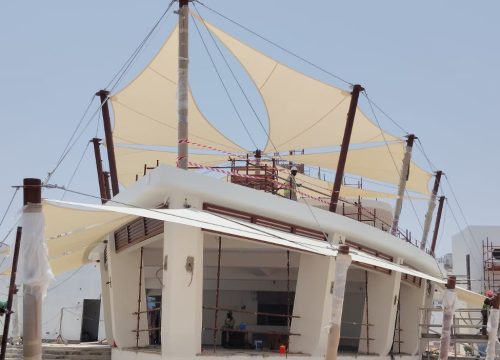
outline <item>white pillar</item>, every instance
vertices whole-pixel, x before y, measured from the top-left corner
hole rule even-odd
[[[108,263],[109,284],[109,288],[111,308],[111,319],[113,340],[118,348],[128,348],[136,346],[136,333],[132,331],[137,329],[137,318],[134,314],[137,310],[139,286],[140,247],[138,246],[116,253],[113,239],[108,244],[110,247]],[[143,346],[149,344],[149,337],[147,332],[140,332],[139,346]],[[144,286],[145,282],[142,278],[142,296],[141,311],[146,310],[145,291]],[[143,329],[147,328],[147,318],[146,314],[141,314],[140,328]]]
[[[451,339],[451,329],[455,307],[456,300],[455,285],[455,280],[449,280],[453,277],[449,276],[448,279],[447,289],[446,289],[444,294],[442,308],[443,306],[442,332],[441,330],[440,347],[439,360],[444,360],[448,359],[448,355]]]
[[[369,337],[374,339],[369,342],[369,352],[383,356],[388,354],[392,345],[395,325],[398,298],[400,289],[401,273],[393,271],[390,275],[374,271],[368,271],[368,320],[366,317],[366,307],[363,322],[374,325],[369,327]],[[360,352],[367,352],[367,347],[366,340],[360,340],[359,349]],[[362,325],[361,338],[366,338],[366,327]]]
[[[101,298],[105,330],[106,334],[106,338],[109,345],[112,346],[114,341],[112,328],[111,311],[111,299],[110,290],[111,286],[109,268],[109,263],[110,245],[109,242],[104,250],[100,255],[100,268],[101,290]],[[107,256],[106,258],[105,252],[107,252]]]
[[[301,317],[292,319],[291,328],[291,333],[299,333],[301,336],[290,336],[290,352],[300,352],[317,356],[324,356],[326,353],[326,348],[328,333],[328,327],[332,310],[330,305],[332,297],[331,290],[333,285],[333,281],[335,269],[335,259],[324,256],[300,253],[299,269],[294,302],[293,315]]]
[[[163,277],[161,334],[162,344],[162,357],[191,357],[201,352],[203,289],[203,234],[201,229],[173,223],[164,223],[164,268]],[[180,197],[176,199],[170,197],[170,208],[183,208],[184,198]]]

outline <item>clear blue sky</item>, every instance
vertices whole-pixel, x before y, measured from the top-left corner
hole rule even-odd
[[[455,0],[409,2],[380,0],[342,1],[321,0],[314,2],[291,0],[203,0],[206,4],[351,82],[363,84],[372,99],[406,129],[419,137],[434,164],[448,174],[470,224],[499,224],[497,206],[500,196],[497,184],[500,174],[497,158],[500,104],[498,86],[500,79],[499,21],[500,3],[494,0],[475,2]],[[54,1],[4,1],[0,6],[0,101],[1,141],[0,214],[4,213],[13,192],[10,186],[20,184],[24,177],[44,177],[53,168],[94,92],[105,86],[144,37],[168,4],[168,0],[133,1],[129,0]],[[192,85],[201,107],[210,114],[220,99],[213,94],[201,95],[201,90],[213,87],[206,58],[193,61]],[[52,179],[52,183],[67,184],[85,148],[87,141],[95,135],[97,124],[94,120]],[[98,195],[93,157],[89,147],[71,188]],[[133,76],[156,50],[171,27],[175,17],[172,13],[164,26],[152,40],[144,54],[127,75]],[[458,232],[449,213],[439,252],[448,251],[451,234]],[[319,76],[314,70],[276,50],[272,55],[312,75]],[[200,7],[203,15],[220,27],[229,31],[238,29]],[[421,230],[407,203],[404,221],[418,234]],[[246,34],[238,32],[245,40],[262,49],[272,51],[266,44]],[[386,119],[381,118],[383,126],[399,135],[403,134]],[[12,223],[12,211],[0,230],[2,238]],[[203,54],[199,42],[193,40],[191,52]],[[224,120],[224,116],[220,116],[216,124],[224,129],[232,129]],[[423,167],[428,166],[418,151],[415,158]],[[60,198],[60,192],[48,191],[44,196]],[[423,219],[425,206],[417,205],[419,216]],[[14,209],[19,209],[21,196],[17,197]],[[452,201],[450,205],[459,217],[456,204]],[[237,140],[244,135],[238,133],[231,136]],[[334,84],[343,85],[328,78]]]

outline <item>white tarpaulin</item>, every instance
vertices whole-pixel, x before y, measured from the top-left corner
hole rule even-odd
[[[321,241],[246,222],[241,220],[213,214],[192,208],[186,209],[147,209],[105,205],[100,205],[66,202],[54,200],[45,200],[44,203],[63,208],[69,208],[73,211],[79,211],[81,219],[84,219],[85,210],[95,216],[100,213],[112,212],[116,214],[114,229],[111,229],[112,220],[108,219],[107,225],[91,227],[92,236],[78,238],[82,248],[93,246],[110,232],[119,227],[121,223],[129,220],[122,218],[124,214],[133,216],[144,217],[201,228],[202,230],[211,231],[260,242],[273,246],[279,246],[302,252],[307,252],[327,256],[337,256],[337,246],[332,245],[325,241]],[[384,260],[351,248],[350,254],[353,260],[383,268],[419,277],[444,284],[443,280],[407,267]],[[75,253],[79,252],[77,242],[71,242]],[[55,259],[61,264],[64,260],[64,254]],[[75,262],[84,252],[80,252],[78,256],[71,253]],[[62,234],[57,239],[63,242],[66,236]],[[74,267],[80,266],[82,262],[74,263]],[[68,232],[68,238],[72,237],[74,233]],[[53,221],[61,221],[60,217]],[[66,263],[64,269],[69,270]],[[84,230],[78,234],[85,234]]]
[[[48,285],[53,276],[49,263],[47,247],[44,235],[45,231],[45,221],[41,206],[36,210],[34,205],[29,205],[28,211],[24,211],[21,218],[22,236],[20,246],[20,259],[22,259],[19,271],[20,282],[24,285],[25,291],[33,291],[33,296],[45,296]]]

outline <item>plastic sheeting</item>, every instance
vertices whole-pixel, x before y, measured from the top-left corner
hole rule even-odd
[[[444,360],[448,359],[448,355],[451,339],[451,328],[453,319],[453,315],[455,310],[456,294],[454,289],[446,289],[443,299],[443,317],[442,330],[440,342],[440,348],[439,359]]]
[[[335,275],[332,300],[332,307],[331,320],[328,339],[326,358],[326,360],[333,360],[337,359],[337,354],[340,338],[341,324],[345,290],[347,278],[347,272],[352,261],[351,256],[344,254],[338,254],[335,264]]]
[[[486,354],[486,360],[494,360],[496,353],[496,347],[498,340],[497,333],[498,335],[498,329],[500,317],[500,309],[491,308],[490,312],[487,325],[488,339]]]
[[[20,249],[20,257],[21,261],[18,275],[21,283],[24,285],[25,290],[36,292],[36,296],[40,295],[45,296],[50,281],[53,277],[48,258],[48,252],[45,237],[45,221],[41,206],[35,208],[36,205],[30,205],[23,213],[21,218],[22,234]]]
[[[269,121],[269,132],[270,140],[265,148],[264,152],[287,151],[287,150],[340,145],[342,141],[351,95],[347,92],[303,74],[269,57],[245,44],[210,24],[206,23],[209,29],[233,54],[240,62],[254,82],[261,94],[268,113]],[[396,140],[394,135],[383,133],[358,107],[351,136],[351,143],[363,143],[376,142]]]

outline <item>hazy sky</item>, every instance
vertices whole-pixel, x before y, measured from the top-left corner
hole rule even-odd
[[[363,84],[372,99],[403,127],[419,137],[433,163],[447,173],[470,224],[499,225],[497,206],[500,200],[497,184],[500,174],[497,162],[500,106],[498,86],[500,75],[499,21],[500,3],[494,0],[477,2],[455,0],[406,2],[380,0],[343,1],[321,0],[314,2],[291,0],[203,0],[206,4],[350,82]],[[25,177],[45,177],[53,168],[94,93],[106,85],[145,36],[168,5],[168,0],[133,1],[129,0],[52,1],[3,1],[0,6],[0,98],[1,144],[0,211],[2,215],[13,194],[12,185],[19,185]],[[229,135],[245,144],[244,133],[225,120],[229,110],[196,34],[192,34],[191,52],[193,69],[190,80],[201,109],[210,115],[224,109],[214,122],[223,130],[235,132]],[[71,189],[98,194],[93,154],[86,145],[89,139],[102,132],[95,118],[50,181],[66,186],[86,148],[83,160],[72,184]],[[254,46],[307,73],[339,86],[344,85],[244,32],[198,5],[201,14],[224,30],[232,31]],[[175,15],[171,13],[117,89],[137,73],[159,47],[174,23]],[[441,253],[450,249],[450,236],[458,231],[451,214],[447,210],[444,233],[438,248]],[[403,224],[413,228],[415,235],[420,233],[418,222],[409,205],[405,203]],[[20,206],[20,194],[0,231],[1,238],[12,225],[12,218]],[[405,135],[387,119],[381,116],[382,126],[397,135]],[[430,168],[419,150],[415,152],[416,161],[425,168]],[[46,197],[61,198],[61,191],[45,191]],[[422,222],[426,204],[415,204]],[[463,227],[457,206],[452,198],[450,204]],[[444,185],[445,195],[451,196],[450,189]],[[94,100],[92,111],[98,106]],[[255,123],[248,126],[258,129]]]

